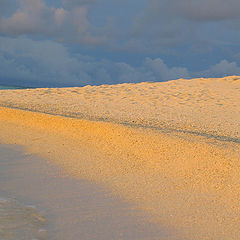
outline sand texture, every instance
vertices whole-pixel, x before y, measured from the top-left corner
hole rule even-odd
[[[240,98],[240,77],[234,76],[225,78],[213,79],[205,79],[177,80],[161,83],[149,83],[89,86],[78,88],[61,88],[17,90],[0,91],[0,106],[5,106],[31,110],[47,113],[81,118],[93,120],[100,120],[146,126],[168,129],[174,129],[206,134],[216,135],[224,137],[240,138],[240,112],[239,108]]]
[[[133,240],[158,239],[168,236],[176,240],[174,230],[166,228],[160,224],[153,224],[149,225],[149,218],[145,212],[137,210],[133,205],[112,196],[110,192],[100,185],[94,184],[92,182],[75,179],[70,176],[63,176],[60,169],[54,165],[46,163],[46,160],[37,157],[33,154],[24,153],[16,146],[0,145],[0,227],[0,240],[96,240],[120,240],[118,239]]]
[[[78,88],[15,90],[0,91],[0,104],[8,107],[0,107],[0,141],[9,144],[17,144],[25,146],[28,152],[38,154],[61,167],[63,171],[77,178],[103,184],[115,195],[132,203],[138,208],[148,212],[152,217],[152,222],[165,226],[176,232],[174,239],[197,240],[217,239],[226,240],[239,240],[240,231],[238,227],[240,220],[240,165],[239,128],[240,110],[239,105],[240,91],[240,77],[235,76],[222,79],[200,79],[172,81],[167,83],[148,83]],[[37,112],[7,108],[11,107],[33,110]],[[52,115],[78,116],[80,119]],[[173,239],[173,237],[160,237],[156,239]],[[109,121],[89,121],[89,119],[96,120],[104,119]],[[117,124],[121,122],[129,125]],[[53,113],[46,114],[40,112]]]

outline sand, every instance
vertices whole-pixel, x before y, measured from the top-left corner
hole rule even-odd
[[[239,182],[240,172],[239,127],[240,111],[239,107],[240,89],[240,77],[234,76],[221,79],[199,79],[171,81],[166,83],[148,83],[101,86],[88,86],[81,88],[14,90],[0,91],[0,104],[5,107],[0,107],[0,139],[3,143],[24,145],[28,152],[38,154],[59,166],[66,173],[78,179],[91,181],[105,186],[113,195],[130,202],[139,209],[146,211],[150,214],[152,223],[158,223],[175,230],[178,234],[178,239],[239,239],[240,229],[237,227],[240,221],[240,186]],[[25,111],[13,108],[27,109],[32,111]],[[169,237],[163,238],[158,239],[173,239]]]
[[[240,95],[240,76],[233,76],[216,79],[183,79],[160,83],[153,83],[145,82],[137,84],[104,85],[100,86],[87,86],[80,88],[60,88],[16,90],[0,91],[0,106],[4,106],[13,107],[60,115],[82,118],[92,120],[100,120],[137,125],[154,127],[168,129],[185,130],[191,132],[239,138],[240,134],[240,113],[239,109]]]
[[[9,145],[0,145],[0,222],[0,239],[9,240],[26,240],[30,239],[47,240],[67,240],[65,239],[77,240],[81,239],[88,240],[104,240],[109,239],[113,240],[122,239],[136,240],[155,239],[169,237],[176,240],[176,233],[173,229],[169,229],[160,224],[149,224],[149,216],[143,211],[138,210],[132,205],[116,197],[112,197],[110,192],[99,184],[95,184],[89,181],[84,181],[72,178],[61,173],[61,169],[51,164],[46,164],[45,160],[38,157],[33,154],[25,154],[20,147]]]

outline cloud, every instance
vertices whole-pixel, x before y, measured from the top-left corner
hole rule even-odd
[[[146,19],[167,18],[165,17],[176,18],[180,17],[192,21],[200,21],[204,22],[209,21],[219,21],[240,18],[239,14],[240,8],[240,2],[237,0],[227,0],[229,1],[221,0],[203,0],[199,1],[195,0],[160,0],[162,1],[156,0],[151,0],[145,10],[143,15]]]
[[[213,66],[212,66],[207,70],[204,71],[200,74],[207,76],[217,77],[221,77],[231,75],[240,75],[240,66],[238,66],[236,62],[229,62],[226,60],[222,60],[217,64]]]
[[[203,0],[199,1],[195,0],[143,0],[133,1],[87,0],[52,0],[50,5],[47,0],[14,0],[18,3],[14,12],[6,10],[10,8],[10,1],[2,0],[0,2],[2,11],[9,14],[1,14],[0,23],[0,34],[4,36],[24,36],[49,38],[61,42],[79,44],[85,47],[98,48],[106,49],[110,51],[118,51],[143,53],[147,55],[151,54],[169,52],[172,54],[178,54],[178,49],[185,48],[191,54],[192,49],[211,49],[218,48],[230,43],[237,39],[239,34],[234,38],[233,36],[239,33],[240,4],[239,0]],[[124,13],[124,18],[119,14],[120,8]]]
[[[156,59],[146,58],[144,64],[143,68],[145,71],[149,71],[153,74],[154,78],[155,79],[159,79],[159,81],[164,80],[170,80],[180,78],[189,78],[189,73],[187,69],[186,68],[176,67],[169,68],[163,61],[162,59],[158,58]]]
[[[62,0],[62,4],[63,8],[68,9],[73,9],[73,8],[85,6],[90,5],[98,1],[99,0]]]
[[[204,0],[198,1],[186,0],[182,1],[184,2],[174,1],[178,4],[175,4],[174,12],[187,19],[194,21],[199,21],[203,22],[210,21],[220,21],[232,19],[239,18],[240,4],[239,0],[227,0],[229,1],[221,0]]]
[[[95,45],[102,44],[106,41],[106,37],[104,34],[97,36],[92,33],[92,27],[87,18],[88,10],[88,4],[94,2],[89,0],[73,1],[63,1],[63,7],[59,7],[59,8],[47,6],[44,0],[18,0],[19,6],[16,11],[9,17],[2,17],[0,23],[0,32],[6,36],[33,35],[49,37],[57,39],[59,41],[75,42],[82,43],[89,45]]]
[[[4,12],[8,9],[10,4],[9,1],[5,0],[1,0],[0,3],[0,13],[3,14],[4,14]]]
[[[8,79],[14,80],[15,84],[24,83],[24,85],[39,86],[81,86],[89,84],[97,85],[102,84],[113,84],[127,82],[158,81],[164,81],[177,78],[189,76],[187,69],[174,67],[170,68],[159,58],[156,59],[146,58],[141,66],[135,67],[123,62],[114,62],[107,60],[97,60],[87,56],[76,54],[71,54],[69,50],[61,44],[53,41],[35,41],[25,38],[12,39],[14,38],[0,37],[0,81],[2,82]]]
[[[223,60],[207,69],[197,72],[192,72],[183,67],[170,67],[160,58],[154,58],[146,57],[139,66],[132,66],[124,62],[116,62],[103,59],[99,59],[79,54],[75,54],[62,44],[50,40],[40,41],[36,41],[23,37],[18,38],[0,37],[0,83],[11,83],[16,85],[35,86],[75,86],[109,84],[114,84],[128,82],[134,83],[148,81],[154,82],[165,81],[181,78],[206,77],[222,77],[228,75],[240,75],[240,66],[235,62],[231,62]]]
[[[40,0],[22,0],[24,1],[20,1],[20,6],[17,10],[11,17],[7,18],[2,18],[1,23],[1,29],[3,33],[8,34],[16,35],[23,34],[31,34],[44,30],[47,23],[49,19],[51,24],[52,20],[51,17],[53,14],[53,10],[47,8],[44,3]]]
[[[91,81],[87,73],[81,70],[81,61],[71,57],[66,49],[61,44],[50,41],[35,41],[24,38],[17,39],[5,38],[1,38],[0,45],[0,62],[1,66],[0,75],[0,79],[16,79],[32,83],[37,85],[41,84],[45,85],[58,84],[85,84]]]
[[[240,0],[234,0],[227,1],[223,0],[203,0],[199,1],[195,0],[150,0],[145,9],[140,13],[138,15],[132,24],[130,38],[130,42],[138,42],[141,38],[141,44],[140,49],[148,48],[148,52],[154,51],[163,52],[166,48],[170,51],[174,48],[183,48],[188,46],[189,52],[193,46],[197,48],[203,48],[204,46],[211,49],[224,46],[233,40],[233,35],[240,32],[237,24],[240,18]],[[216,36],[215,32],[217,32],[217,38]]]

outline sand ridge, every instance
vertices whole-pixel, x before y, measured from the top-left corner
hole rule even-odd
[[[240,76],[230,76],[232,77],[206,79],[202,78],[198,79],[183,79],[166,82],[156,83],[145,82],[136,84],[126,84],[78,87],[72,88],[54,88],[0,91],[0,105],[5,106],[66,116],[95,120],[100,120],[159,128],[181,130],[209,135],[239,139],[240,137],[240,111],[239,107],[240,97]]]

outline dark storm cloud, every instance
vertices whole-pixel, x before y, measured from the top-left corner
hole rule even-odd
[[[240,1],[236,0],[204,0],[198,1],[194,0],[185,0],[183,1],[175,1],[177,7],[174,10],[174,12],[178,13],[185,18],[190,20],[197,21],[205,22],[206,21],[220,21],[238,18],[240,18],[239,14],[240,8]]]
[[[100,0],[62,0],[62,7],[66,9],[72,9],[76,7],[79,7],[89,5],[94,3]]]
[[[58,1],[58,7],[53,5],[49,6],[46,0],[17,0],[18,6],[15,12],[8,16],[3,16],[0,20],[0,32],[6,36],[16,36],[29,34],[50,37],[58,41],[72,43],[79,43],[89,46],[100,46],[112,50],[116,49],[120,50],[131,51],[157,52],[161,53],[163,48],[169,48],[180,47],[184,45],[201,45],[202,42],[211,44],[214,36],[209,39],[208,32],[209,23],[216,22],[218,31],[224,36],[224,31],[231,26],[232,31],[239,32],[236,20],[239,16],[240,8],[240,2],[237,0],[204,0],[200,1],[192,0],[153,0],[149,1],[143,0],[138,1],[147,3],[145,7],[137,12],[133,6],[124,1],[114,4],[108,0],[66,0]],[[118,9],[122,4],[121,11],[128,14],[126,15],[118,14]],[[101,9],[95,12],[89,19],[89,12],[95,9]],[[102,23],[99,27],[98,19],[102,19]],[[99,7],[101,4],[105,6],[104,10]],[[3,7],[7,2],[2,0]],[[105,9],[110,5],[112,9]],[[128,18],[128,22],[123,20]]]
[[[240,74],[240,68],[236,62],[230,62],[224,60],[206,70],[199,72],[190,72],[187,68],[179,67],[170,67],[160,58],[145,58],[139,66],[135,67],[123,62],[115,62],[107,60],[100,60],[87,56],[72,53],[65,47],[61,44],[53,41],[34,41],[30,39],[24,38],[13,39],[13,38],[0,37],[0,83],[4,83],[7,79],[17,79],[13,83],[19,85],[20,82],[27,86],[81,86],[89,84],[95,85],[104,84],[113,84],[126,82],[161,81],[165,81],[179,78],[202,77],[212,77],[228,75]]]
[[[42,36],[54,38],[59,41],[74,42],[83,43],[89,45],[98,45],[106,41],[106,37],[102,34],[96,37],[92,31],[92,27],[87,18],[88,11],[87,2],[91,3],[93,1],[68,1],[67,5],[69,9],[47,6],[45,0],[20,0],[18,9],[10,17],[2,17],[0,21],[0,32],[6,36],[32,35]]]
[[[15,13],[14,13],[9,17],[5,17],[1,18],[1,23],[0,25],[2,33],[9,35],[33,34],[35,33],[36,34],[43,31],[48,31],[49,26],[50,25],[46,23],[52,23],[53,21],[53,17],[54,11],[46,7],[46,6],[43,1],[38,0],[34,1],[30,0],[23,0],[19,1],[19,6]]]
[[[1,18],[1,17],[11,13],[15,8],[14,1],[4,0],[0,0],[0,20]]]
[[[166,49],[170,52],[180,48],[184,48],[189,52],[193,50],[201,49],[206,52],[207,49],[211,51],[217,48],[223,49],[227,45],[231,48],[235,44],[240,45],[236,41],[240,36],[239,23],[240,1],[236,0],[225,1],[223,0],[203,0],[199,1],[195,0],[151,0],[143,11],[138,14],[137,18],[133,21],[131,31],[130,31],[128,44],[131,43],[130,48],[136,46],[140,49],[145,49],[146,52],[154,52],[163,53]]]
[[[114,62],[107,60],[100,60],[100,61],[90,57],[77,54],[71,54],[68,49],[59,43],[51,41],[35,41],[25,38],[14,39],[0,37],[0,81],[4,79],[25,79],[26,82],[34,82],[41,83],[44,85],[48,84],[63,85],[78,85],[112,83],[151,81],[163,81],[173,79],[180,77],[189,77],[188,72],[186,68],[168,67],[160,58],[154,59],[146,58],[140,67],[132,67],[131,65],[121,62]]]
[[[240,74],[239,68],[240,36],[239,23],[240,1],[234,0],[225,1],[221,0],[134,0],[130,1],[96,0],[16,0],[12,1],[0,0],[0,61],[1,66],[0,79],[24,79],[28,82],[54,83],[62,85],[76,85],[110,83],[150,81],[164,81],[179,78],[201,76],[223,76],[229,74]],[[34,41],[30,39],[46,39],[43,41]],[[132,58],[131,63],[127,57],[131,54]],[[86,56],[90,50],[92,58]],[[114,63],[108,56],[114,56]],[[139,57],[137,65],[135,55]],[[67,44],[67,48],[62,44]]]
[[[1,0],[0,3],[0,11],[1,13],[5,11],[8,6],[9,2],[8,4],[8,1],[4,0]]]
[[[236,0],[227,0],[229,1],[221,0],[180,0],[182,1],[176,0],[151,0],[148,5],[145,11],[145,17],[150,19],[165,18],[176,18],[181,17],[193,21],[203,21],[201,22],[210,21],[219,21],[240,18],[239,14],[240,8],[240,1]]]

